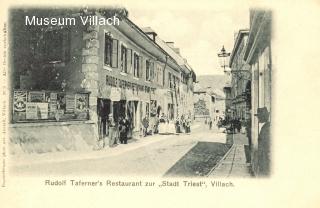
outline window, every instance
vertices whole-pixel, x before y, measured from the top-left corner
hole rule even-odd
[[[108,66],[110,66],[114,68],[118,67],[118,40],[112,38],[110,34],[108,33],[106,33],[105,36],[105,43],[104,60],[104,64]]]
[[[134,68],[133,66],[134,73],[134,77],[139,77],[139,72],[140,62],[138,54],[134,53]]]
[[[150,80],[153,81],[155,76],[154,67],[154,62],[151,62],[150,71]]]
[[[149,81],[151,80],[150,75],[150,69],[151,65],[150,67],[151,64],[149,60],[146,60],[146,80]]]
[[[69,31],[66,29],[57,29],[59,30],[54,30],[45,32],[44,37],[44,54],[43,52],[44,57],[43,58],[45,62],[64,62],[69,60],[70,56],[70,42]]]
[[[143,70],[143,60],[142,56],[140,56],[136,53],[134,53],[134,61],[133,65],[134,63],[133,69],[134,73],[134,77],[142,78]]]
[[[127,60],[128,62],[127,57],[127,48],[123,45],[121,45],[121,60],[120,62],[121,72],[123,72],[127,73],[127,66],[128,68],[127,64]]]

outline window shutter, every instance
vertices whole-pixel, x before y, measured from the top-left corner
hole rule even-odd
[[[118,66],[118,40],[114,39],[112,41],[112,61],[111,65],[113,68],[117,68]]]
[[[153,61],[151,64],[151,81],[153,81],[155,77],[155,64]]]
[[[132,49],[127,49],[127,73],[132,73]]]
[[[144,70],[143,63],[143,57],[141,56],[139,56],[139,66],[138,73],[138,77],[141,78],[143,77],[143,68]]]

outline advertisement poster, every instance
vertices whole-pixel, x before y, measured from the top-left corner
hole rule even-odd
[[[27,94],[27,92],[25,91],[14,91],[14,111],[17,112],[25,112],[26,110]]]
[[[38,107],[37,103],[35,103],[27,102],[26,105],[26,119],[31,119],[29,120],[35,119],[39,119],[38,112]]]
[[[291,1],[287,0],[230,0],[226,1],[210,0],[123,0],[119,1],[47,0],[1,0],[0,8],[0,207],[7,208],[69,207],[163,208],[320,208],[320,173],[319,160],[320,156],[319,99],[320,9],[320,0]]]

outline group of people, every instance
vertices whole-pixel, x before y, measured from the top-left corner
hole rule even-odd
[[[218,121],[218,128],[225,127],[227,131],[233,133],[238,133],[236,132],[240,133],[243,125],[244,127],[245,125],[243,120],[242,122],[239,118],[236,118],[232,119],[226,119],[222,120],[222,119]]]
[[[106,119],[101,118],[103,119],[101,120],[99,128],[100,136],[99,140],[103,142],[102,147],[105,147],[108,142],[109,147],[114,147],[119,144],[127,144],[129,130],[130,132],[131,125],[130,121],[124,116],[119,116],[119,120],[115,121],[113,114],[109,114],[108,118]],[[108,137],[108,141],[104,140]]]
[[[145,136],[153,134],[161,134],[182,133],[190,133],[191,131],[191,119],[187,116],[180,116],[182,117],[177,116],[177,118],[174,123],[171,123],[167,116],[163,113],[158,117],[154,117],[151,119],[147,116],[143,118],[142,123],[142,135]]]
[[[182,115],[181,117],[177,116],[177,118],[175,122],[175,127],[176,133],[190,133],[191,131],[191,119],[187,116]]]

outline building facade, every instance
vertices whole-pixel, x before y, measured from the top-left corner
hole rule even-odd
[[[190,68],[186,71],[183,65],[179,65],[176,59],[165,50],[153,39],[128,18],[128,12],[124,9],[117,9],[113,10],[95,10],[67,13],[61,10],[51,15],[68,15],[77,18],[86,15],[95,16],[101,19],[116,15],[120,21],[120,25],[85,25],[77,24],[72,26],[24,27],[18,24],[20,18],[27,14],[17,11],[12,15],[16,23],[11,32],[15,34],[13,44],[12,101],[12,136],[17,140],[24,135],[28,135],[33,122],[38,128],[44,127],[41,131],[45,133],[49,122],[53,132],[56,128],[61,137],[67,138],[73,134],[65,134],[73,125],[77,125],[77,129],[88,129],[92,139],[89,143],[91,145],[108,133],[108,129],[102,126],[109,114],[113,114],[116,122],[121,115],[127,117],[130,121],[131,136],[138,136],[141,131],[143,118],[147,117],[150,121],[150,126],[154,125],[158,117],[162,114],[166,115],[169,120],[173,120],[180,114],[189,113],[189,109],[184,107],[189,105],[193,88],[193,70]],[[29,11],[30,14],[45,14],[49,11]],[[27,57],[28,63],[20,62],[14,58]],[[23,44],[26,49],[21,51],[17,45]],[[37,140],[41,140],[40,136],[32,135]]]
[[[270,114],[268,121],[269,123],[271,121],[272,111],[272,107],[271,103],[272,99],[272,90],[271,86],[272,80],[272,71],[274,70],[274,66],[272,62],[272,45],[271,20],[272,16],[270,11],[254,10],[250,10],[250,31],[244,54],[244,61],[250,65],[252,74],[251,99],[252,110],[251,113],[251,132],[250,137],[252,143],[251,148],[252,168],[254,173],[257,175],[263,175],[270,174],[270,171],[262,173],[260,165],[268,164],[270,167],[271,153],[270,148],[271,136],[267,137],[265,141],[260,141],[268,143],[268,145],[263,145],[259,144],[259,136],[262,128],[267,123],[259,123],[256,115],[258,112],[258,108],[266,108]],[[268,152],[268,157],[262,158],[258,155],[264,152]]]
[[[246,46],[249,33],[249,30],[240,30],[235,40],[234,47],[230,57],[230,64],[232,80],[231,82],[232,88],[231,87],[232,107],[231,105],[233,119],[238,119],[245,123],[247,122],[251,115],[250,111],[251,109],[251,75],[250,68],[249,64],[245,63],[243,58],[244,56],[245,46]]]

